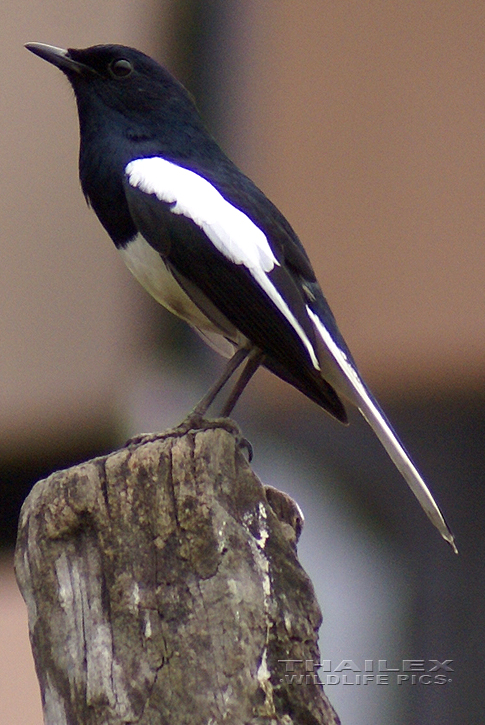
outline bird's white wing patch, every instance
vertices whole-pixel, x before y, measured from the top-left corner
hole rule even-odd
[[[338,346],[325,326],[313,310],[307,305],[308,313],[315,327],[334,366],[333,372],[328,377],[336,390],[353,402],[358,408],[375,433],[390,457],[406,481],[428,516],[444,538],[457,553],[454,538],[442,514],[426,484],[376,401],[367,389],[355,367],[349,360],[346,353]]]
[[[162,201],[173,204],[172,213],[183,215],[193,220],[207,235],[220,252],[236,264],[243,264],[249,269],[259,268],[266,272],[270,271],[278,264],[264,233],[248,216],[228,202],[210,182],[193,171],[179,166],[160,157],[153,157],[134,160],[127,165],[126,172],[130,184],[149,194],[154,194]]]
[[[228,202],[210,182],[193,171],[179,166],[160,157],[152,157],[133,160],[127,165],[125,171],[130,185],[148,194],[153,194],[159,199],[171,205],[170,212],[188,217],[203,230],[209,239],[222,254],[233,263],[245,266],[259,285],[291,325],[305,346],[313,366],[319,371],[320,367],[314,348],[304,330],[267,274],[279,264],[263,231],[243,212]]]

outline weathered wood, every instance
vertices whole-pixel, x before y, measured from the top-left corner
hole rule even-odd
[[[16,554],[16,575],[29,612],[29,628],[47,725],[110,725],[135,722],[141,725],[277,724],[326,725],[340,722],[318,684],[295,684],[286,673],[285,660],[318,662],[317,633],[322,618],[311,584],[296,558],[295,544],[301,525],[299,510],[290,499],[269,488],[267,494],[240,451],[238,438],[222,426],[181,433],[174,431],[57,473],[36,484],[22,510]]]

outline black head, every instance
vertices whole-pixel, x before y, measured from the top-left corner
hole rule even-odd
[[[82,49],[63,49],[39,43],[30,43],[25,46],[32,52],[59,68],[68,78],[74,90],[78,108],[81,135],[80,144],[79,169],[81,183],[85,196],[96,212],[104,226],[115,240],[123,240],[135,232],[129,215],[123,188],[124,169],[129,162],[136,158],[158,155],[194,169],[212,168],[217,159],[220,167],[231,165],[205,128],[189,93],[167,70],[142,52],[120,45],[100,45]]]
[[[113,121],[129,129],[135,137],[158,136],[166,134],[170,128],[201,127],[201,121],[190,94],[164,67],[140,51],[122,45],[98,45],[83,49],[64,49],[38,43],[28,43],[27,49],[56,66],[66,74],[73,88],[77,99],[82,133],[85,127],[94,122],[98,128],[103,125],[100,117],[107,117],[113,130]]]

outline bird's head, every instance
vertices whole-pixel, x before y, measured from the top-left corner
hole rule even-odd
[[[81,49],[64,49],[40,43],[27,43],[27,49],[62,70],[71,83],[77,100],[82,132],[83,125],[95,120],[97,128],[102,117],[108,117],[112,128],[113,116],[121,127],[132,128],[134,133],[161,135],[162,130],[182,125],[199,126],[200,118],[189,93],[165,68],[140,51],[121,45],[99,45]]]

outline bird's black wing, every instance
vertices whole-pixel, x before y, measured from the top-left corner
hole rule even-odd
[[[125,193],[133,220],[145,240],[160,253],[181,286],[197,305],[202,307],[204,296],[249,340],[267,355],[266,365],[279,376],[292,384],[338,419],[345,422],[346,414],[337,394],[320,374],[315,329],[306,311],[307,302],[300,280],[314,279],[313,271],[301,245],[288,239],[280,220],[271,216],[272,205],[265,208],[257,192],[254,202],[248,201],[244,205],[231,202],[237,196],[244,197],[244,190],[228,199],[224,195],[224,184],[217,187],[206,178],[163,159],[143,159],[128,164],[125,185]],[[201,300],[194,297],[194,285],[202,293]],[[173,174],[175,181],[162,178],[163,174]],[[183,181],[182,187],[175,183],[179,175]],[[211,204],[218,205],[212,214]],[[190,287],[184,284],[185,279],[190,282]]]
[[[291,272],[296,274],[303,280],[310,282],[316,282],[316,276],[306,251],[297,235],[285,217],[279,210],[254,183],[251,179],[244,174],[223,154],[219,155],[218,163],[214,164],[214,153],[209,164],[202,161],[192,161],[191,167],[209,181],[228,201],[248,215],[265,233],[280,262],[289,267]]]

